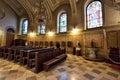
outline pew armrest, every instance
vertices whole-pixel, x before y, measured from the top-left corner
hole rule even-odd
[[[66,58],[68,56],[66,54],[62,54],[54,58],[58,59],[62,58]]]
[[[50,60],[49,60],[43,63],[43,68],[45,71],[49,71],[47,70],[58,62],[58,59],[52,59]]]
[[[54,58],[43,63],[43,68],[45,71],[49,71],[47,70],[52,67],[62,61],[66,59],[67,55],[66,54],[62,54]]]

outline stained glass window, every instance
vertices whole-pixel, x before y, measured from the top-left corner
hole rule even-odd
[[[28,20],[27,19],[23,19],[22,22],[22,27],[21,31],[22,29],[22,34],[27,34],[28,29],[27,31],[28,27]]]
[[[45,34],[45,24],[41,24],[43,25],[38,25],[38,34]]]
[[[86,24],[88,29],[93,28],[99,27],[103,26],[103,22],[102,11],[102,5],[100,1],[94,1],[90,3],[87,8],[87,23]]]
[[[62,12],[62,14],[61,12],[59,16],[58,14],[58,22],[57,25],[58,23],[57,27],[58,25],[57,30],[58,34],[60,32],[66,32],[67,30],[67,13],[66,12]]]

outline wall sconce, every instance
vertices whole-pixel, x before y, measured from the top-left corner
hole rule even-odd
[[[53,36],[55,34],[51,31],[49,31],[48,34],[49,36]]]
[[[72,31],[72,34],[78,34],[79,29],[78,31],[78,29],[74,27]]]
[[[25,45],[26,46],[28,46],[28,42],[26,40]]]
[[[35,37],[35,32],[30,32],[29,36],[30,34],[30,37]]]

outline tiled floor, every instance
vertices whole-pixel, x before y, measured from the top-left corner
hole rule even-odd
[[[95,62],[86,60],[79,56],[70,55],[69,53],[67,60],[62,63],[61,63],[50,70],[51,71],[46,72],[44,71],[40,72],[37,74],[28,69],[25,68],[25,67],[11,61],[3,60],[5,59],[0,59],[0,80],[120,80],[120,70],[116,70],[111,68],[109,64],[102,62]]]

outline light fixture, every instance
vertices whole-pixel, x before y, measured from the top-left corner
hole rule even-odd
[[[34,1],[33,7],[32,11],[33,9],[34,20],[37,21],[38,25],[40,25],[40,26],[44,23],[46,23],[47,13],[46,15],[46,10],[43,3],[43,0],[37,0],[39,1]]]
[[[73,28],[72,33],[73,34],[77,34],[78,33],[78,29],[77,28]]]
[[[35,37],[35,32],[31,31],[33,32],[30,32],[30,35],[29,33],[30,37]]]
[[[53,36],[54,34],[55,33],[51,31],[51,28],[50,31],[48,33],[49,36]]]
[[[72,35],[78,34],[79,29],[78,31],[77,26],[79,22],[78,15],[77,12],[76,14],[75,12],[72,16],[72,20],[73,20],[72,24],[73,28],[72,31]]]

